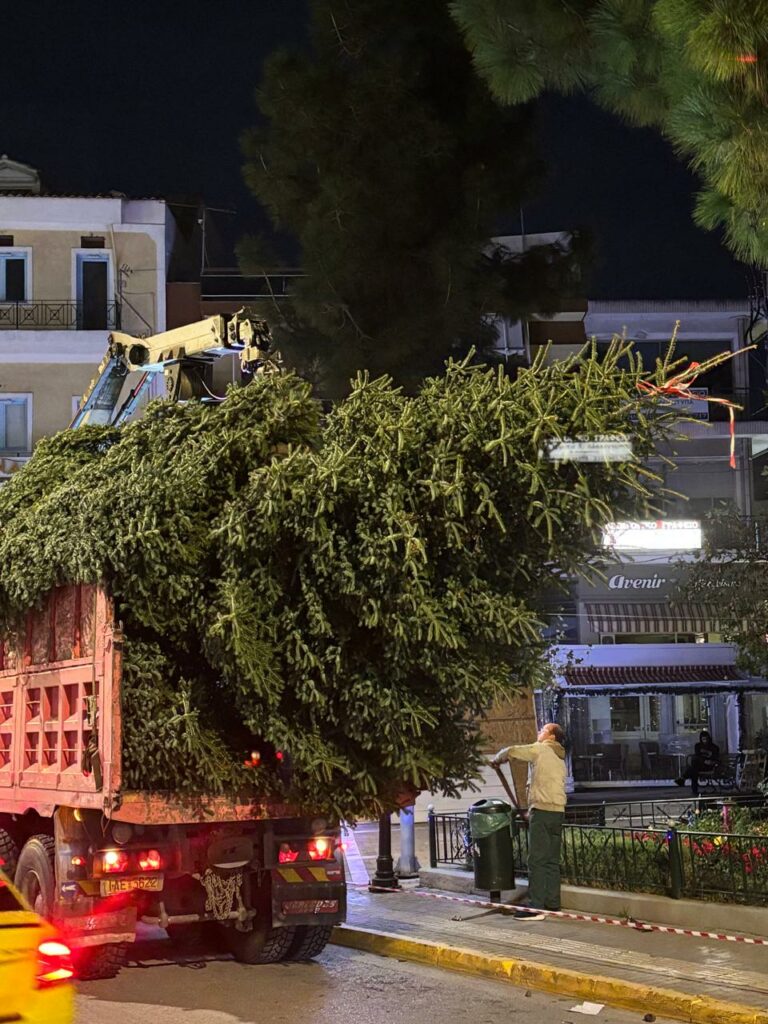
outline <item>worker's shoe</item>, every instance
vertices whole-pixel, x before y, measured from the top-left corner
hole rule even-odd
[[[685,781],[682,777],[680,778],[675,779],[675,784],[680,787],[684,786],[685,782]]]
[[[529,921],[542,920],[546,919],[546,913],[533,909],[520,908],[515,911],[513,917],[517,920],[525,920]]]

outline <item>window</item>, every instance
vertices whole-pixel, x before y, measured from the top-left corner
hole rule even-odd
[[[29,292],[29,280],[30,260],[29,253],[23,250],[15,249],[0,249],[0,301],[7,302],[23,302],[28,300]]]
[[[611,730],[615,733],[640,733],[644,735],[657,734],[660,727],[660,698],[655,696],[623,696],[611,695],[610,700]]]
[[[709,724],[709,710],[707,698],[696,695],[685,695],[677,698],[677,724],[688,730],[698,730],[706,728]]]
[[[102,330],[108,327],[108,298],[114,291],[113,271],[109,252],[91,249],[89,250],[73,250],[74,287],[76,300],[78,304],[78,328],[82,330]]]
[[[610,701],[611,723],[612,732],[630,732],[639,731],[641,727],[640,697],[620,697],[612,696]]]
[[[30,414],[31,396],[27,395],[0,395],[0,451],[11,452],[28,452],[31,448],[31,418]]]

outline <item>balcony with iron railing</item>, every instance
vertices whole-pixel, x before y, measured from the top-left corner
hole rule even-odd
[[[765,550],[768,539],[768,517],[762,516],[723,515],[705,518],[702,522],[703,537],[709,549],[716,552],[739,551],[756,552]]]
[[[89,331],[119,330],[121,326],[121,304],[116,301],[99,304],[85,303],[74,300],[39,300],[35,301],[0,301],[0,330],[66,330]]]

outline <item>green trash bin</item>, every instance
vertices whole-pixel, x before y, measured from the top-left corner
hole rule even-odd
[[[512,834],[513,820],[512,807],[500,799],[479,800],[471,805],[468,812],[470,833],[472,841],[474,880],[476,888],[488,891],[497,899],[501,891],[515,888],[514,857]]]

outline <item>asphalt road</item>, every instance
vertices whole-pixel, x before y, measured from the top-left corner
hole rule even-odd
[[[591,1019],[601,1024],[638,1024],[641,1015],[605,1008],[594,1018],[571,1011],[577,1000],[526,992],[500,982],[483,980],[330,946],[316,962],[256,967],[237,964],[223,955],[201,951],[174,955],[168,942],[137,944],[133,959],[116,980],[81,984],[77,1002],[77,1024],[289,1024],[352,1022],[356,1024],[455,1024],[459,1021],[487,1024],[583,1024]]]

